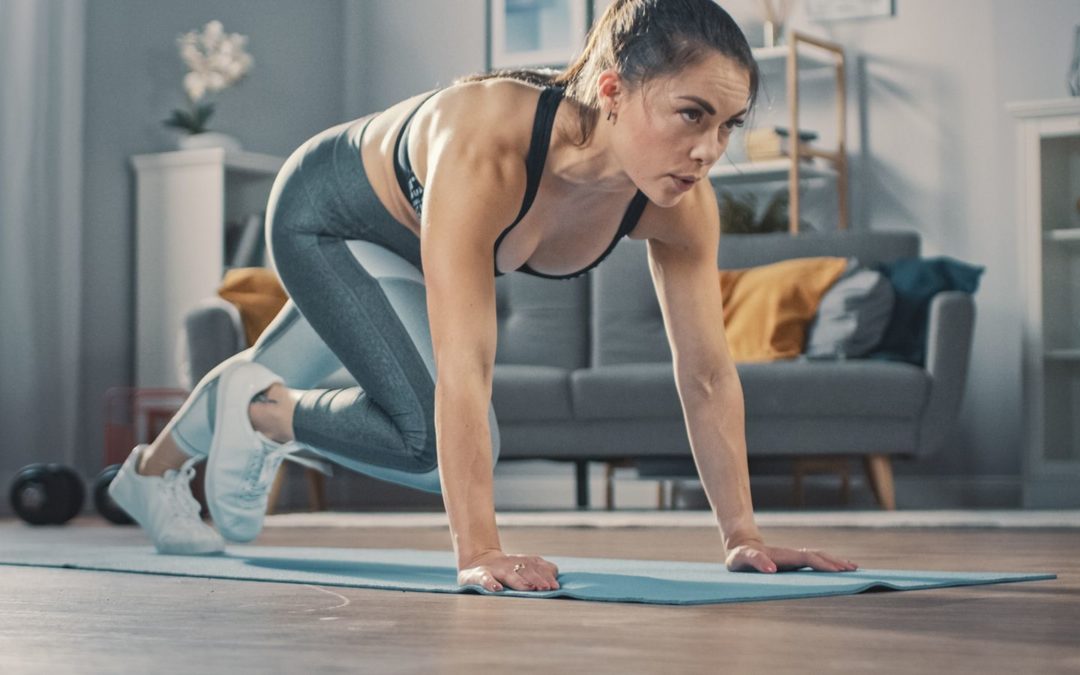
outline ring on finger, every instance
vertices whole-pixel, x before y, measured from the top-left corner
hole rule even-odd
[[[525,569],[526,565],[522,563],[519,563],[514,566],[514,572],[520,572],[521,570]]]

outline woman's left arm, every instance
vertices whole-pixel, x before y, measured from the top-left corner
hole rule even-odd
[[[704,184],[692,191],[677,205],[668,209],[649,208],[648,260],[673,357],[675,377],[695,463],[718,524],[726,553],[726,565],[733,571],[771,572],[808,566],[825,571],[841,571],[855,568],[854,564],[819,551],[766,546],[754,519],[748,471],[743,390],[726,338],[717,260],[720,232],[719,212],[712,186]]]

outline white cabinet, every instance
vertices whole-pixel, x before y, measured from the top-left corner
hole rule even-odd
[[[227,152],[218,148],[136,155],[130,159],[136,173],[135,383],[137,387],[178,387],[177,359],[178,337],[184,314],[200,301],[216,293],[225,271],[225,223],[265,209],[272,183],[284,160],[274,156],[244,152]]]
[[[1026,418],[1023,503],[1026,508],[1080,507],[1080,98],[1009,104],[1009,110],[1017,120],[1018,144],[1017,148],[1019,192],[1017,215],[1021,231],[1026,312],[1023,335],[1024,373],[1024,399]]]

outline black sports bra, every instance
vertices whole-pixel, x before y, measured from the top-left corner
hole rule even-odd
[[[556,112],[564,90],[560,87],[547,87],[540,94],[537,106],[529,149],[526,158],[527,184],[522,206],[517,217],[498,237],[494,246],[496,257],[500,243],[528,212],[536,196],[545,163]],[[418,216],[420,215],[424,188],[419,182],[411,166],[407,150],[408,131],[416,111],[429,99],[425,98],[409,115],[396,139],[394,168],[398,184]],[[516,270],[535,276],[552,279],[569,279],[581,276],[596,266],[609,255],[621,239],[634,229],[648,200],[639,189],[626,209],[615,237],[600,257],[587,267],[575,273],[564,275],[549,275],[534,270],[526,263]],[[494,276],[502,276],[495,263]]]

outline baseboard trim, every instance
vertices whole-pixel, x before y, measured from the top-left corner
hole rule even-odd
[[[1017,475],[930,477],[926,476],[898,476],[894,479],[898,509],[1022,508],[1022,480]],[[525,509],[563,509],[575,503],[575,483],[572,475],[532,475],[509,473],[497,476],[495,483],[496,508]],[[665,502],[678,508],[708,508],[708,503],[698,479],[671,479],[664,481],[638,478],[630,471],[616,472],[614,478],[615,508],[658,508],[660,484],[664,482]],[[839,476],[811,475],[803,479],[804,507],[875,508],[876,504],[865,476],[852,475],[850,481],[850,500],[846,505],[841,502]],[[792,507],[793,479],[789,476],[759,476],[751,478],[751,489],[755,508],[788,508]],[[604,508],[606,486],[601,463],[590,466],[590,508]]]

